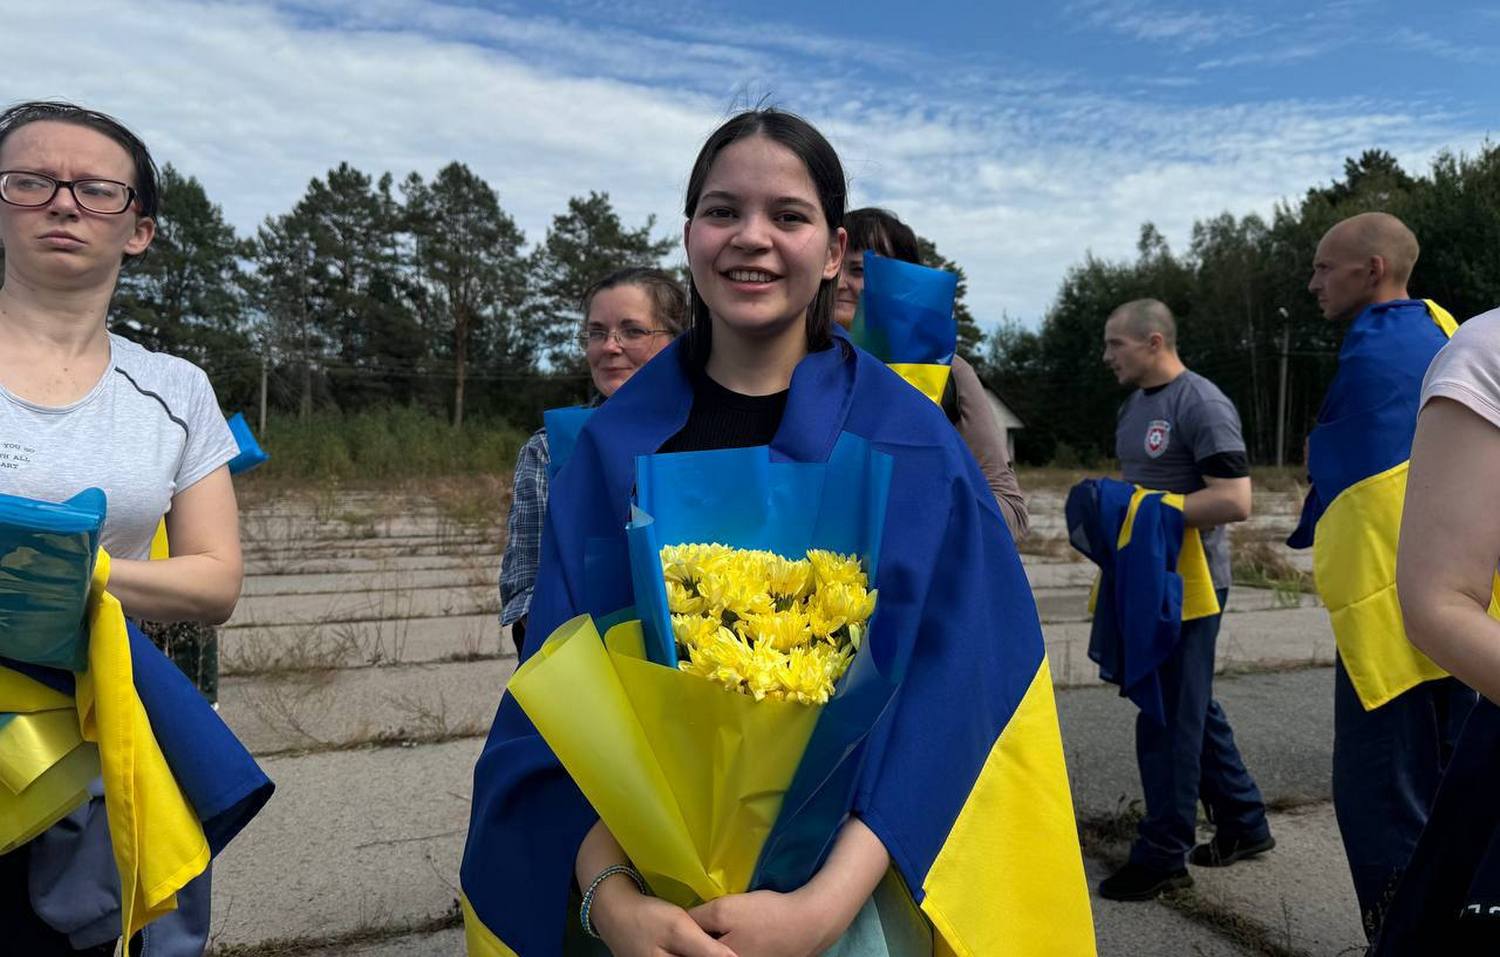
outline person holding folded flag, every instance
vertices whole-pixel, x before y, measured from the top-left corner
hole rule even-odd
[[[1411,300],[1406,289],[1420,251],[1416,235],[1394,215],[1372,211],[1346,219],[1329,229],[1317,246],[1309,287],[1327,320],[1349,324],[1339,354],[1339,365],[1308,440],[1309,489],[1299,525],[1287,544],[1313,550],[1316,584],[1330,617],[1336,641],[1333,801],[1367,936],[1374,941],[1400,876],[1421,834],[1446,762],[1476,696],[1408,641],[1396,590],[1396,551],[1423,376],[1457,327],[1451,316],[1432,300]]]
[[[210,930],[210,860],[268,799],[272,785],[186,677],[125,619],[222,623],[232,614],[243,582],[237,511],[228,464],[239,452],[205,372],[184,359],[152,352],[109,330],[107,319],[122,266],[146,252],[155,235],[159,194],[156,167],[143,141],[114,118],[67,102],[27,102],[0,111],[0,241],[5,251],[0,319],[0,491],[15,508],[6,529],[3,598],[22,605],[0,616],[0,803],[31,810],[0,815],[0,920],[6,951],[31,955],[109,953],[150,925],[149,940],[128,941],[145,955],[202,953]],[[39,636],[26,626],[27,575],[44,567],[50,582],[75,585],[87,627],[68,656],[35,655],[27,647]],[[88,547],[73,546],[68,563],[37,548],[23,518],[80,495],[99,504]],[[171,558],[151,561],[153,538],[164,517]],[[80,614],[63,630],[75,638]]]
[[[1145,900],[1193,882],[1184,865],[1224,866],[1274,847],[1261,795],[1238,751],[1226,714],[1212,694],[1216,640],[1231,578],[1226,526],[1250,517],[1251,483],[1239,417],[1231,401],[1212,382],[1187,368],[1177,353],[1177,324],[1167,305],[1153,298],[1120,305],[1105,322],[1103,358],[1121,384],[1136,388],[1120,409],[1116,426],[1116,453],[1125,483],[1182,496],[1173,509],[1158,496],[1147,502],[1157,519],[1196,530],[1201,539],[1215,600],[1209,613],[1186,619],[1150,662],[1150,697],[1139,694],[1135,681],[1122,678],[1122,690],[1140,702],[1156,703],[1136,714],[1136,751],[1145,799],[1145,813],[1127,863],[1099,884],[1100,895],[1115,900]],[[1211,842],[1194,846],[1200,797],[1216,830]],[[1154,616],[1161,603],[1139,607]]]

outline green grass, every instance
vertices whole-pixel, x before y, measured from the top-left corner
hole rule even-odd
[[[463,475],[508,473],[513,469],[517,453],[528,434],[504,422],[472,419],[456,430],[444,419],[419,410],[391,407],[350,414],[317,413],[304,422],[291,415],[273,417],[260,441],[271,457],[268,463],[245,477],[252,483],[278,485],[285,481],[342,482],[360,484]]]

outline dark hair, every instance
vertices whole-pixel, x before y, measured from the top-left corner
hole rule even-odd
[[[651,299],[655,321],[676,337],[686,329],[687,299],[679,283],[668,273],[659,269],[644,267],[627,267],[612,272],[592,284],[583,295],[581,303],[583,317],[586,323],[594,297],[602,291],[622,286],[637,286],[643,289]]]
[[[724,149],[735,142],[755,136],[763,136],[788,149],[803,162],[817,192],[821,209],[831,234],[842,225],[847,194],[847,181],[837,153],[823,135],[810,123],[798,115],[773,108],[759,108],[745,111],[733,116],[710,135],[700,150],[689,177],[685,199],[684,216],[691,221],[713,164]],[[819,351],[831,343],[837,280],[824,279],[807,310],[806,331],[809,351]],[[706,362],[711,346],[711,320],[709,312],[689,274],[689,312],[691,324],[687,339],[688,354],[699,363]]]
[[[844,225],[848,238],[848,250],[852,252],[870,250],[879,255],[916,264],[922,264],[920,248],[915,232],[889,210],[872,207],[868,207],[850,211],[845,215]]]
[[[11,134],[23,126],[40,121],[64,122],[88,128],[107,136],[126,150],[134,165],[135,181],[132,185],[142,216],[152,218],[156,217],[159,201],[158,170],[144,142],[119,121],[106,114],[61,101],[30,101],[16,104],[0,112],[0,149]]]

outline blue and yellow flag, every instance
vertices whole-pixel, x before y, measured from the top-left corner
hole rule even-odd
[[[1198,529],[1184,525],[1183,495],[1149,490],[1104,477],[1082,481],[1070,491],[1065,507],[1071,544],[1101,568],[1089,605],[1093,616],[1088,656],[1100,666],[1101,679],[1120,686],[1121,692],[1158,723],[1166,720],[1158,670],[1179,641],[1183,622],[1221,613]]]
[[[941,404],[951,373],[951,366],[957,343],[957,326],[954,314],[957,274],[881,256],[867,250],[864,254],[864,287],[850,333],[853,342],[885,363],[935,403]]]
[[[836,332],[833,347],[807,356],[796,368],[781,425],[769,448],[770,462],[825,463],[845,432],[861,437],[893,461],[884,534],[879,554],[880,598],[866,641],[883,668],[904,676],[835,788],[827,789],[873,830],[891,854],[893,885],[912,903],[937,954],[1094,954],[1092,923],[1049,671],[1033,598],[1013,543],[978,468],[936,406],[914,394],[902,379]],[[506,695],[475,771],[473,807],[461,878],[470,954],[557,956],[578,913],[569,907],[577,848],[598,817],[516,701]],[[625,538],[638,455],[651,455],[685,424],[694,396],[683,350],[675,343],[626,383],[584,428],[572,463],[553,484],[526,658],[538,653],[542,639],[582,613],[601,617],[620,607],[620,595],[589,580],[590,556],[629,554]],[[767,886],[788,891],[806,876],[793,873]]]
[[[1447,675],[1407,639],[1396,590],[1396,553],[1411,447],[1419,411],[1421,384],[1429,364],[1457,327],[1451,316],[1433,301],[1397,300],[1368,306],[1351,324],[1339,354],[1339,367],[1308,440],[1311,484],[1298,528],[1287,541],[1293,548],[1313,547],[1315,583],[1329,613],[1341,661],[1365,709],[1375,709],[1420,683]]]
[[[176,906],[176,893],[205,870],[211,857],[227,844],[269,799],[273,785],[188,679],[124,618],[119,602],[107,590],[110,558],[102,550],[88,563],[69,553],[70,574],[89,580],[78,647],[84,652],[85,666],[75,671],[48,666],[39,651],[55,643],[36,638],[45,628],[71,635],[80,631],[77,619],[60,623],[54,608],[14,610],[0,622],[0,854],[29,841],[88,799],[90,781],[101,777],[112,848],[120,877],[122,933],[126,938]],[[33,502],[34,509],[14,509],[8,542],[14,555],[35,551],[24,542],[45,542],[58,536],[36,530],[50,506]],[[57,564],[51,586],[61,593],[63,570]]]

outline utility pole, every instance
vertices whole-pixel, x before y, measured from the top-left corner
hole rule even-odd
[[[1280,352],[1278,404],[1276,435],[1276,464],[1278,468],[1284,466],[1286,410],[1288,369],[1289,337],[1290,337],[1289,314],[1285,307],[1278,307],[1278,312],[1283,320],[1283,332]]]
[[[257,434],[263,439],[266,434],[268,375],[269,349],[263,351],[262,357],[259,394],[259,413]]]

